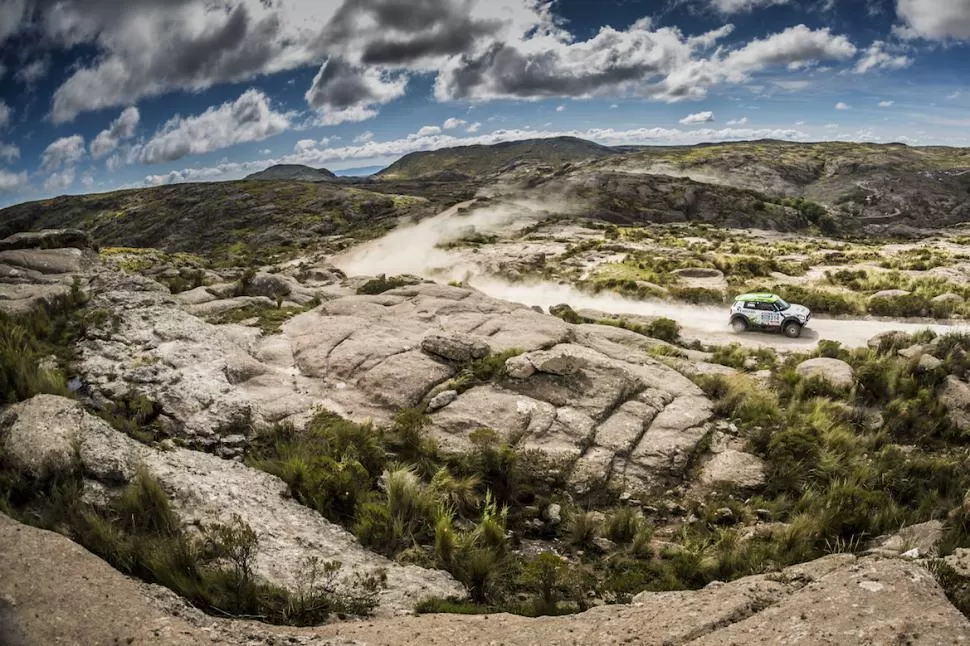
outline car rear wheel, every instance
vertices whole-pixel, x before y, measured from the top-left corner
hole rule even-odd
[[[785,323],[783,327],[783,333],[789,338],[797,338],[801,336],[802,326],[798,322],[790,321]]]
[[[737,333],[741,333],[746,332],[749,326],[747,320],[742,317],[736,317],[731,323],[732,329]]]

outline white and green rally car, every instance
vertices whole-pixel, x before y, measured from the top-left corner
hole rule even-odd
[[[730,323],[734,331],[740,333],[751,329],[781,331],[788,337],[795,338],[799,337],[803,328],[811,318],[811,311],[802,305],[790,304],[777,295],[769,293],[750,293],[737,296],[731,310]]]

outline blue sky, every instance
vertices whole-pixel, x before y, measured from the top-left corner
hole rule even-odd
[[[381,166],[410,151],[568,133],[608,144],[677,144],[770,137],[797,140],[841,140],[970,146],[970,0],[473,0],[38,0],[0,0],[0,206],[50,196],[192,181],[235,179],[275,163],[299,163],[336,170]]]

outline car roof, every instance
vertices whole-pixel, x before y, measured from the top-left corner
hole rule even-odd
[[[780,297],[775,294],[767,293],[749,293],[740,295],[735,298],[735,302],[741,301],[752,302],[763,302],[772,303],[780,301]]]

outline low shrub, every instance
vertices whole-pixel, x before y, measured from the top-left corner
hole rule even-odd
[[[680,325],[675,321],[668,318],[660,318],[653,321],[646,326],[646,335],[655,338],[672,343],[676,343],[680,337]]]
[[[715,412],[726,417],[737,419],[746,426],[775,426],[782,418],[778,399],[775,393],[746,376],[702,375],[697,378],[699,385],[714,402]]]

